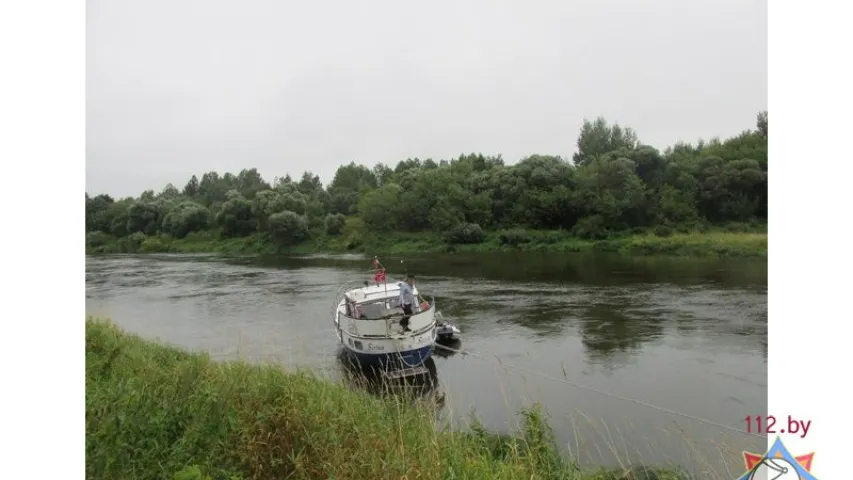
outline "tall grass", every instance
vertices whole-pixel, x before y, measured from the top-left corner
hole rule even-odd
[[[321,379],[308,372],[285,372],[280,366],[251,364],[239,361],[215,362],[206,354],[191,353],[129,335],[109,322],[86,318],[86,449],[88,478],[179,479],[528,479],[604,480],[620,478],[621,473],[606,470],[584,471],[562,458],[554,444],[553,435],[539,408],[522,411],[521,430],[512,437],[492,435],[476,423],[466,432],[454,432],[436,421],[434,413],[426,403],[411,403],[401,396],[374,396]],[[644,478],[676,479],[676,472],[661,470]],[[635,472],[631,478],[643,479],[645,474]]]

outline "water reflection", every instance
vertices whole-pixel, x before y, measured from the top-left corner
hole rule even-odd
[[[767,262],[763,259],[692,258],[664,257],[630,257],[614,254],[550,254],[526,252],[495,252],[497,253],[420,254],[412,256],[393,255],[381,256],[392,277],[402,275],[404,269],[422,276],[430,276],[438,280],[454,278],[478,279],[505,282],[528,282],[566,284],[579,283],[612,286],[640,283],[713,284],[731,287],[753,287],[767,284]],[[233,257],[226,260],[234,264],[282,268],[301,268],[307,266],[346,269],[355,272],[366,272],[370,267],[370,257],[359,255],[307,255],[301,256],[251,257]]]
[[[418,375],[399,378],[389,378],[383,375],[383,371],[374,366],[362,364],[352,355],[341,347],[337,354],[338,363],[340,367],[344,383],[351,388],[360,389],[377,396],[382,397],[393,396],[406,399],[427,401],[438,406],[444,405],[444,393],[440,391],[436,364],[432,358],[428,358],[423,364],[427,372]]]
[[[612,305],[595,305],[585,309],[581,321],[582,343],[588,356],[593,361],[608,357],[617,352],[622,353],[628,353],[641,350],[643,345],[663,336],[664,329],[660,318],[631,318],[623,311]]]
[[[645,347],[666,337],[701,338],[705,341],[725,343],[726,349],[753,350],[767,358],[766,286],[752,283],[738,288],[736,280],[765,275],[766,267],[743,265],[736,271],[726,260],[608,258],[585,255],[547,256],[524,254],[506,254],[508,261],[489,255],[472,256],[458,255],[408,259],[407,266],[417,270],[426,294],[435,297],[442,313],[473,337],[500,335],[509,330],[536,341],[560,337],[579,337],[588,361],[598,363],[618,354],[621,359],[639,354]],[[328,277],[338,277],[340,281],[364,279],[366,259],[355,255],[224,259],[208,256],[159,255],[142,258],[128,256],[124,262],[104,262],[87,258],[87,298],[106,290],[121,289],[128,293],[162,291],[167,302],[176,306],[194,301],[203,302],[206,310],[219,309],[233,317],[237,305],[249,303],[253,310],[275,308],[301,310],[307,296],[319,298],[332,287]],[[524,279],[519,284],[500,281],[501,277]],[[448,269],[469,281],[446,276]],[[652,278],[670,283],[649,283]],[[313,315],[314,311],[306,308],[304,314]]]

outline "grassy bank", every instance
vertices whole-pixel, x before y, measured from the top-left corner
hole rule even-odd
[[[604,239],[596,240],[581,239],[562,231],[510,230],[487,232],[481,242],[470,244],[449,243],[444,236],[434,232],[377,234],[368,231],[352,220],[338,236],[319,234],[304,242],[290,247],[281,247],[272,242],[267,233],[238,238],[223,238],[215,231],[192,233],[181,239],[159,236],[147,237],[141,234],[118,239],[104,235],[87,238],[87,253],[213,253],[236,254],[318,253],[362,252],[372,254],[403,254],[414,253],[524,251],[565,253],[570,252],[610,252],[628,255],[661,255],[705,257],[714,256],[767,258],[767,240],[766,225],[751,226],[739,224],[713,230],[700,231],[659,229],[613,234]]]
[[[218,363],[201,354],[193,354],[128,335],[109,323],[86,319],[86,466],[88,478],[261,479],[532,479],[603,480],[620,478],[621,472],[580,470],[560,457],[541,413],[535,409],[523,413],[523,427],[517,438],[496,437],[478,428],[459,433],[436,427],[434,415],[426,405],[403,404],[399,399],[379,398],[324,381],[306,373],[288,373],[275,366],[260,366],[238,362]],[[658,471],[661,480],[678,478],[674,471]]]

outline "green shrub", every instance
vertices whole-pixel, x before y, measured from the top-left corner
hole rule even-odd
[[[148,237],[143,241],[142,241],[140,246],[140,250],[144,252],[155,253],[159,253],[168,252],[168,244],[158,237]]]
[[[660,237],[669,237],[674,233],[672,228],[667,225],[659,225],[654,228],[654,234]]]
[[[94,248],[101,247],[107,244],[111,237],[103,232],[98,231],[94,231],[86,234],[86,246]]]
[[[270,215],[268,222],[269,232],[276,244],[284,246],[292,246],[308,238],[309,234],[308,229],[308,223],[304,217],[291,211],[286,211]]]
[[[504,246],[519,246],[526,243],[530,242],[529,234],[524,230],[511,230],[507,231],[504,231],[499,234],[499,243]]]
[[[599,240],[606,239],[610,233],[606,227],[606,223],[602,217],[594,214],[593,216],[585,217],[579,220],[572,228],[572,234],[582,239],[595,240]]]
[[[479,224],[473,223],[461,223],[452,228],[446,235],[447,242],[451,244],[478,244],[483,242],[487,236]]]
[[[335,236],[339,235],[342,231],[346,221],[346,217],[344,215],[337,213],[339,214],[328,214],[325,218],[325,230],[328,235]]]

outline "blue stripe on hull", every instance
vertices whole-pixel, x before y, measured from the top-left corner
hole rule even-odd
[[[386,366],[390,365],[403,367],[410,366],[419,366],[430,357],[433,351],[433,345],[428,345],[418,349],[406,351],[391,353],[373,354],[353,351],[348,348],[344,347],[349,354],[361,365],[380,366]]]

